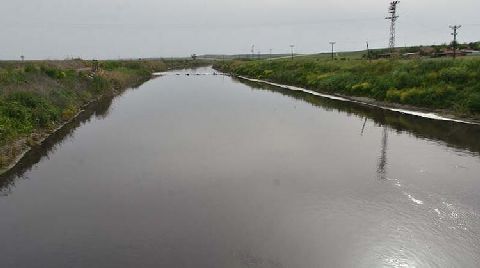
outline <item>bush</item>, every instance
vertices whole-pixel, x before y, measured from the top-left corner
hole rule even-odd
[[[355,95],[370,95],[371,85],[369,82],[363,82],[361,83],[360,83],[353,85],[350,92]]]
[[[111,88],[111,85],[109,81],[99,76],[94,76],[91,85],[89,89],[92,93],[98,94],[103,92]]]
[[[53,79],[62,79],[66,77],[66,73],[62,70],[46,66],[42,66],[41,69],[41,71],[45,73],[47,76]]]
[[[440,80],[444,82],[449,83],[461,84],[466,83],[469,78],[469,74],[468,70],[464,67],[449,67],[451,68],[447,68],[440,71],[439,76]]]
[[[39,71],[35,65],[31,64],[27,64],[24,69],[25,72],[28,73],[35,73]]]
[[[23,84],[26,82],[26,78],[25,74],[23,70],[15,69],[0,69],[0,83],[3,84]]]
[[[469,110],[474,113],[480,113],[480,93],[474,93],[469,96],[467,104]]]
[[[27,129],[34,127],[47,127],[55,121],[59,119],[59,110],[51,103],[50,103],[43,97],[38,94],[30,92],[15,92],[8,96],[2,105],[2,114],[24,126],[28,126]]]
[[[397,71],[393,73],[393,84],[394,82],[396,88],[408,88],[420,86],[420,77],[412,74],[406,71],[401,70],[403,71]]]

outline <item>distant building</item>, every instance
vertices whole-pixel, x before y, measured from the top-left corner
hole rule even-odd
[[[480,51],[465,49],[460,51],[463,53],[465,53],[465,55],[479,56],[480,55]]]
[[[436,50],[434,49],[436,48],[430,47],[421,47],[420,50],[420,54],[426,56],[430,56],[434,54]]]
[[[396,52],[392,53],[385,53],[376,55],[376,58],[381,59],[385,59],[396,58],[400,57],[400,54]]]
[[[390,53],[386,53],[382,54],[378,54],[377,57],[381,59],[390,58],[392,57],[392,54]]]
[[[408,59],[417,59],[421,57],[420,52],[415,52],[417,53],[406,53],[402,54],[402,57]]]
[[[460,50],[457,50],[456,53],[452,50],[443,50],[445,51],[438,52],[434,54],[434,57],[453,57],[455,54],[458,57],[462,56],[466,56],[467,54],[464,52]]]

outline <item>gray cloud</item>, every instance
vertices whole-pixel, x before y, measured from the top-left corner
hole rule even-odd
[[[252,44],[265,53],[270,49],[276,52],[289,52],[289,44],[295,44],[298,52],[310,53],[329,50],[328,40],[337,40],[339,50],[357,50],[364,49],[365,40],[369,40],[373,47],[383,47],[387,44],[388,22],[384,20],[388,4],[385,0],[368,0],[358,1],[336,0],[313,1],[307,0],[101,0],[21,0],[11,1],[1,0],[0,21],[2,32],[0,58],[17,58],[23,53],[29,58],[63,58],[69,56],[88,58],[144,57],[157,56],[183,56],[192,53],[248,53]],[[480,0],[460,0],[455,2],[444,0],[425,0],[421,1],[405,0],[400,5],[400,19],[398,25],[398,45],[424,44],[450,42],[449,24],[463,24],[460,34],[460,41],[480,41],[480,20],[476,14],[480,7]]]

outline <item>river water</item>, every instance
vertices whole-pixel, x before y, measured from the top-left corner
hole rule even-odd
[[[17,167],[0,178],[0,267],[344,267],[480,267],[480,126],[436,121],[318,97],[254,83],[246,83],[221,75],[185,75],[185,73],[213,73],[212,68],[167,73],[113,99],[106,99],[90,107],[77,119],[26,156]]]

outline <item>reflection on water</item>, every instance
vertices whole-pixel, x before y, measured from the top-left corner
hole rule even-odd
[[[388,130],[386,126],[384,126],[383,129],[381,147],[381,153],[378,162],[378,166],[377,170],[378,176],[379,179],[384,180],[387,178],[386,171],[387,162],[388,138]]]
[[[361,132],[361,136],[363,136],[365,129],[365,128],[368,118],[365,118],[362,128]]]
[[[3,267],[306,267],[480,267],[480,184],[478,180],[480,169],[478,127],[435,121],[318,97],[250,83],[244,84],[227,77],[210,75],[168,75],[153,80],[115,100],[109,99],[88,108],[85,113],[26,156],[18,166],[2,177],[0,186],[5,195],[0,198],[0,256]],[[212,69],[199,69],[197,73],[209,73]]]
[[[57,148],[61,146],[66,139],[71,138],[76,129],[89,122],[93,118],[102,119],[108,116],[110,106],[114,97],[112,96],[107,96],[91,104],[84,108],[84,111],[77,117],[49,137],[39,146],[32,148],[18,163],[15,167],[0,176],[0,193],[7,196],[14,187],[15,179],[18,178],[22,178],[25,173],[31,170],[33,166],[39,162],[44,158],[48,158],[50,154],[54,153]]]
[[[253,88],[259,90],[267,90],[281,93],[281,94],[295,98],[330,111],[346,112],[349,115],[353,115],[365,118],[364,126],[368,119],[373,121],[380,126],[386,125],[390,129],[399,132],[406,132],[419,138],[423,138],[442,143],[443,145],[479,156],[480,152],[480,125],[472,125],[453,122],[435,120],[408,115],[386,110],[380,108],[355,104],[317,97],[300,91],[294,91],[268,85],[242,80],[241,83],[247,84]],[[360,133],[364,134],[364,127]]]
[[[383,132],[381,143],[381,152],[379,158],[377,171],[379,179],[385,179],[386,175],[388,136],[388,127],[397,131],[406,131],[420,138],[425,138],[440,142],[450,147],[471,153],[475,155],[480,155],[480,126],[433,120],[383,110],[379,108],[371,107],[316,97],[306,93],[297,91],[293,91],[258,83],[242,80],[241,82],[247,84],[255,89],[269,90],[276,92],[305,101],[313,105],[322,107],[328,110],[334,110],[356,115],[365,118],[360,135],[364,136],[365,128],[368,119],[372,120],[380,126],[385,125]],[[5,194],[10,190],[16,177],[21,177],[25,172],[29,170],[44,157],[48,157],[49,153],[54,152],[56,147],[61,145],[62,141],[71,136],[74,131],[84,123],[88,123],[93,116],[100,119],[108,116],[108,111],[114,97],[106,97],[97,102],[88,106],[80,116],[50,137],[42,144],[38,147],[34,148],[11,170],[0,176],[0,192]],[[232,81],[240,82],[237,79]]]

